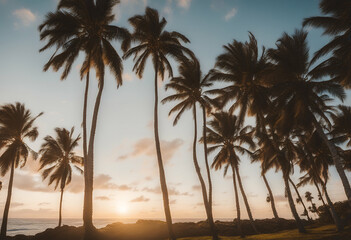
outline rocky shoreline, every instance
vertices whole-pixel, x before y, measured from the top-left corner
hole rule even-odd
[[[168,237],[166,223],[162,221],[148,220],[139,220],[133,224],[113,223],[97,230],[97,240],[164,240]],[[83,227],[75,227],[66,225],[64,226],[46,230],[33,236],[18,235],[6,238],[12,240],[80,240],[83,236]],[[183,223],[173,223],[174,231],[177,237],[189,237],[210,235],[209,226],[205,221],[195,223],[191,222]],[[284,230],[294,229],[296,228],[296,224],[294,220],[279,219],[263,219],[254,221],[260,233],[272,233]],[[237,236],[238,234],[236,221],[228,222],[217,221],[216,224],[220,235],[225,236]],[[245,235],[250,235],[255,234],[248,220],[242,220],[242,228]],[[303,221],[307,226],[308,222]]]

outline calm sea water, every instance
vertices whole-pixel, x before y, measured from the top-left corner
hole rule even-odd
[[[8,220],[8,226],[7,235],[12,236],[19,234],[31,235],[35,235],[37,233],[44,231],[48,228],[53,228],[57,227],[58,219],[30,219],[26,218],[26,219],[13,218]],[[123,218],[125,219],[95,219],[94,224],[97,228],[101,228],[107,225],[115,222],[130,223],[134,223],[139,219],[129,219]],[[82,219],[63,219],[63,224],[73,226],[82,226]],[[205,219],[173,219],[174,222],[197,222]],[[233,219],[217,219],[224,221],[230,221]],[[161,219],[151,219],[154,220],[163,220]]]

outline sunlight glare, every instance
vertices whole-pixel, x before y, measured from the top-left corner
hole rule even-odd
[[[127,204],[123,203],[119,203],[116,208],[116,211],[120,214],[125,214],[127,213],[129,209]]]

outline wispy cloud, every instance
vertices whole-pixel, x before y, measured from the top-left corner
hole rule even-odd
[[[274,196],[275,203],[276,202],[287,202],[287,198],[283,195],[278,195]]]
[[[131,200],[130,202],[147,202],[151,199],[144,197],[143,195],[141,196],[140,196]]]
[[[119,157],[118,160],[123,160],[131,158],[133,158],[141,156],[156,157],[155,145],[154,144],[154,139],[150,138],[144,138],[139,140],[134,144],[133,148],[134,148],[132,152],[128,154]],[[178,149],[183,144],[183,140],[177,138],[171,141],[161,141],[161,145],[163,157],[165,161],[166,162],[170,160]]]
[[[172,6],[172,0],[167,0],[165,5],[163,9],[163,12],[164,14],[169,16],[170,15],[173,13]]]
[[[14,186],[15,188],[26,191],[39,192],[54,192],[54,185],[47,186],[47,181],[42,181],[41,177],[38,174],[34,174],[30,172],[18,172],[16,176],[16,182]],[[133,187],[125,184],[118,185],[112,181],[112,177],[108,175],[104,174],[100,174],[95,177],[94,182],[94,189],[100,189],[102,190],[107,189],[111,189],[123,191],[129,191],[134,189]],[[82,175],[73,174],[72,182],[65,188],[65,191],[76,193],[82,192],[84,189],[84,180]],[[38,205],[45,205],[45,203],[41,203]]]
[[[201,190],[201,186],[199,185],[193,185],[192,188],[192,190],[196,191],[200,191]]]
[[[42,202],[38,204],[39,206],[50,205],[50,203],[48,202]]]
[[[21,25],[24,26],[28,26],[36,20],[37,16],[30,10],[25,8],[20,8],[22,9],[15,9],[17,10],[13,11],[13,14],[17,19],[16,23],[15,21],[15,26],[17,27]]]
[[[191,1],[193,0],[177,0],[178,6],[183,8],[185,9],[189,9],[191,4]]]
[[[132,81],[134,79],[132,74],[130,73],[123,73],[122,78],[124,81]]]
[[[121,0],[120,3],[121,4],[116,5],[116,6],[113,11],[115,14],[116,20],[118,21],[124,13],[126,16],[127,14],[131,14],[133,12],[143,11],[143,9],[147,6],[148,2],[147,0]]]
[[[237,9],[236,8],[232,8],[225,16],[226,17],[224,17],[226,21],[228,21],[232,18],[237,14]]]
[[[191,196],[193,195],[187,192],[180,192],[173,187],[174,188],[169,188],[168,191],[169,195],[180,196]],[[160,194],[161,192],[161,188],[159,186],[152,188],[146,187],[141,190],[142,191],[151,193]]]
[[[106,196],[98,196],[94,198],[97,200],[107,201],[111,199],[110,198]]]
[[[11,203],[11,208],[15,208],[21,206],[22,206],[25,204],[18,202],[15,202]]]

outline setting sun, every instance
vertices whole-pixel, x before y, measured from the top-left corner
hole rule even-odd
[[[129,208],[127,204],[123,203],[119,203],[116,208],[117,213],[122,214],[126,214],[129,210]]]

